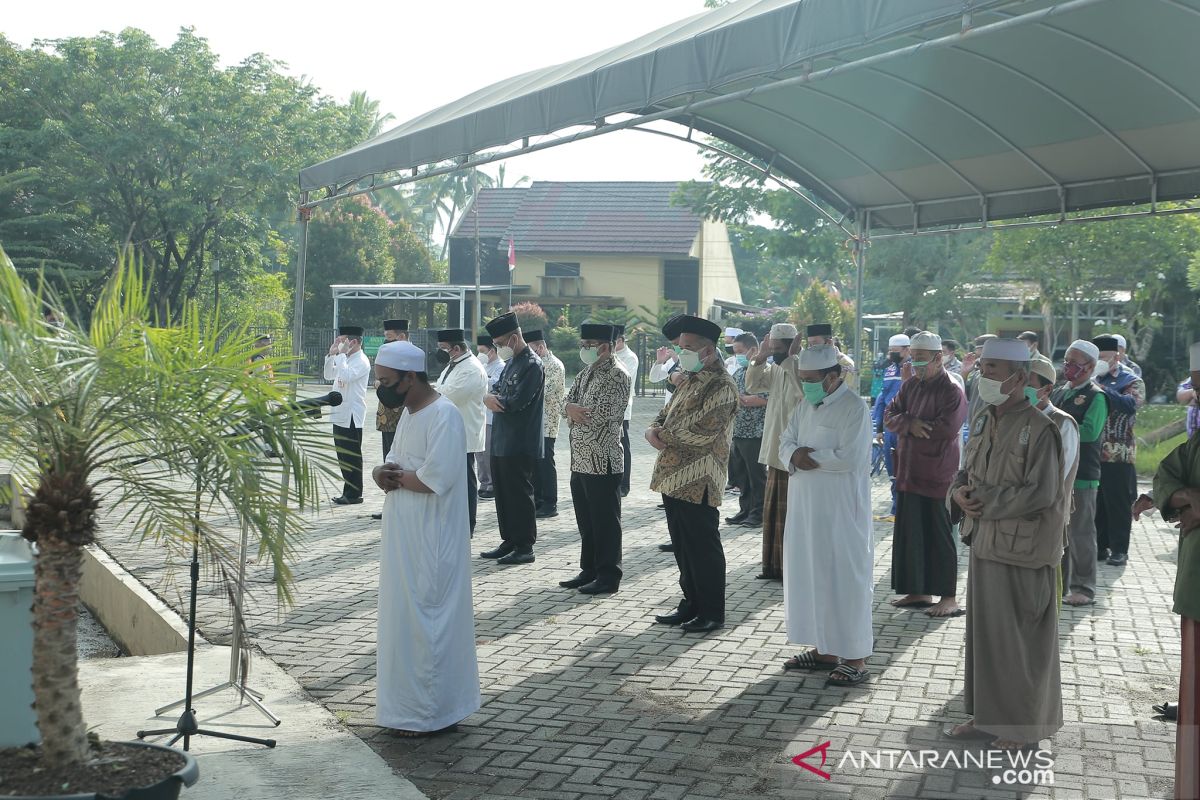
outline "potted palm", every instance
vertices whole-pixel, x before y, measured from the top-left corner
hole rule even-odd
[[[184,554],[197,543],[209,572],[233,589],[235,545],[203,518],[233,517],[248,527],[260,548],[258,557],[274,561],[281,600],[288,601],[288,544],[301,529],[301,512],[314,502],[330,458],[319,454],[324,437],[286,404],[285,389],[248,365],[255,352],[254,337],[242,330],[224,328],[192,306],[182,308],[177,322],[157,325],[147,283],[131,254],[123,255],[100,295],[86,328],[72,321],[45,282],[27,283],[0,249],[0,459],[30,490],[22,535],[35,546],[32,679],[40,747],[0,751],[0,796],[19,795],[89,797],[100,791],[105,797],[144,796],[143,784],[163,783],[169,797],[177,796],[181,783],[195,780],[195,765],[186,754],[151,746],[98,742],[89,736],[81,707],[76,658],[76,613],[84,547],[98,538],[98,511],[103,504],[124,529]],[[194,505],[199,494],[206,504],[198,523]]]

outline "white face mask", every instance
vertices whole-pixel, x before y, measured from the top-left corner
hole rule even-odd
[[[998,406],[1002,405],[1009,399],[1009,395],[1002,390],[1003,382],[980,376],[977,386],[980,398],[986,403],[993,406]]]
[[[590,365],[596,362],[598,358],[598,348],[592,347],[584,347],[580,349],[579,354],[580,360],[586,365]]]
[[[489,362],[487,354],[483,353],[480,353],[476,356],[480,363],[486,366]]]
[[[1101,377],[1107,375],[1110,371],[1110,366],[1108,362],[1104,360],[1099,360],[1096,365],[1094,377]]]
[[[505,361],[509,360],[513,357],[514,353],[512,348],[507,346],[504,346],[497,348],[497,354],[499,359]]]

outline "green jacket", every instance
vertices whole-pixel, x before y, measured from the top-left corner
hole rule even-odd
[[[1169,507],[1171,496],[1180,489],[1200,487],[1200,435],[1193,435],[1190,439],[1167,455],[1160,464],[1156,472],[1153,484],[1153,494],[1163,520],[1172,521],[1178,517],[1178,510]],[[1200,620],[1200,527],[1189,532],[1181,533],[1177,564],[1173,611],[1194,620]]]

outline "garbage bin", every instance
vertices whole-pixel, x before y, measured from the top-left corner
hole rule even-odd
[[[31,673],[33,640],[31,613],[34,581],[33,554],[29,543],[16,531],[0,531],[0,642],[5,643],[0,649],[0,748],[17,747],[40,741],[34,710]]]

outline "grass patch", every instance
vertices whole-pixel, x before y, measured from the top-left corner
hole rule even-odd
[[[1186,441],[1186,434],[1181,434],[1152,446],[1139,446],[1136,453],[1135,460],[1136,471],[1139,476],[1146,477],[1152,477],[1162,459],[1178,446]]]
[[[1136,432],[1142,436],[1186,417],[1187,407],[1173,403],[1162,405],[1146,405],[1138,410],[1136,422]]]

